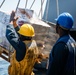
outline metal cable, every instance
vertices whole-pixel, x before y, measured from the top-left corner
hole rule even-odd
[[[18,8],[20,1],[21,0],[19,0],[15,11],[16,12]]]
[[[46,12],[45,19],[46,20],[47,20],[48,10],[50,2],[50,0],[47,0]]]
[[[42,4],[44,0],[43,1],[41,0],[41,19],[42,17],[43,9],[43,5]]]
[[[35,0],[34,0],[31,5],[30,8],[30,10],[35,2]]]
[[[28,1],[28,0],[26,0],[25,7],[26,9]]]
[[[6,0],[3,0],[3,1],[0,6],[0,8],[1,8],[5,1]]]
[[[42,1],[44,2],[40,1],[42,2],[41,5],[41,6],[38,16],[39,17],[42,10],[42,7],[45,0]]]

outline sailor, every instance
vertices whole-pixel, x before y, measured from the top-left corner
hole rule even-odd
[[[75,55],[74,55],[76,51],[76,43],[74,39],[73,39],[69,33],[69,32],[73,25],[74,21],[74,20],[71,14],[67,12],[63,12],[65,13],[60,14],[56,20],[56,33],[58,33],[59,37],[59,38],[53,47],[51,52],[49,56],[50,57],[49,60],[48,70],[47,75],[74,75],[75,73]]]
[[[19,28],[14,19],[13,23],[15,28],[19,29],[18,30],[17,32],[19,37],[15,36],[17,35],[15,32],[15,30],[14,32],[12,27],[11,29],[11,24],[9,25],[7,25],[6,32],[6,36],[8,40],[10,43],[14,48],[15,49],[13,54],[11,56],[10,65],[8,69],[8,74],[11,75],[34,75],[33,71],[33,67],[35,63],[39,53],[38,50],[38,46],[37,48],[36,41],[31,39],[35,36],[35,32],[33,26],[29,24],[24,24]]]

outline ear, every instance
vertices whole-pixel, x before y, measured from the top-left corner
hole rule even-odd
[[[56,25],[56,33],[58,33],[59,27],[60,26]]]

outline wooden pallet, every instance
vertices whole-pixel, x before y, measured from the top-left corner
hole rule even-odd
[[[10,56],[11,52],[3,47],[1,45],[0,47],[0,57],[9,62],[10,62]]]

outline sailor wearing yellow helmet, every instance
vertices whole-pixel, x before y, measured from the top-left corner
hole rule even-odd
[[[39,54],[38,48],[36,44],[36,41],[35,40],[31,40],[33,39],[31,38],[35,36],[34,27],[33,29],[32,25],[28,24],[24,24],[19,28],[16,24],[14,27],[18,29],[18,33],[17,31],[19,37],[15,36],[17,35],[13,30],[13,28],[11,28],[11,25],[7,25],[6,30],[6,36],[11,45],[13,46],[15,50],[14,51],[14,52],[11,57],[10,64],[10,65],[8,69],[8,74],[11,75],[34,75],[33,71],[33,67],[35,63],[37,58],[38,58],[38,54]]]

